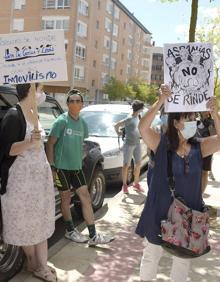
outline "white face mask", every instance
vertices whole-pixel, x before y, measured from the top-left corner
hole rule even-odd
[[[194,136],[196,132],[197,128],[197,122],[195,121],[187,121],[189,122],[184,122],[184,129],[179,131],[181,132],[181,133],[185,140],[186,138],[187,140]]]
[[[36,97],[37,105],[39,105],[43,103],[46,99],[46,94],[43,92],[36,92]]]

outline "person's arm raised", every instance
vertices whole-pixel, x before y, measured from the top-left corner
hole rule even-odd
[[[209,108],[213,119],[216,131],[216,135],[211,136],[203,139],[201,143],[201,148],[202,156],[205,157],[210,155],[220,150],[220,117],[218,113],[218,105],[217,101],[215,97],[212,97],[207,103],[207,108]]]
[[[155,117],[155,116],[167,98],[171,95],[171,91],[167,85],[161,85],[160,90],[160,96],[157,102],[155,102],[152,106],[142,118],[139,123],[139,130],[142,137],[145,143],[146,143],[150,150],[151,150],[155,153],[160,141],[160,134],[151,128],[151,125]]]

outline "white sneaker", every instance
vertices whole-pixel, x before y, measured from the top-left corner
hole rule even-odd
[[[84,243],[88,242],[88,237],[85,235],[84,235],[81,233],[75,228],[74,230],[69,232],[67,231],[66,230],[65,236],[66,238],[78,243]]]
[[[111,236],[108,236],[100,234],[96,234],[94,237],[89,239],[88,244],[90,246],[95,246],[99,244],[107,244],[113,241],[115,238]]]

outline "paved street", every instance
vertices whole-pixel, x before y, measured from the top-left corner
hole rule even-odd
[[[88,248],[86,244],[79,244],[73,243],[63,238],[50,248],[50,263],[55,265],[60,282],[91,282],[95,281],[100,282],[139,282],[138,274],[140,261],[142,250],[142,240],[134,234],[135,227],[145,199],[145,195],[137,193],[130,188],[130,195],[124,195],[120,192],[107,203],[96,215],[98,219],[97,224],[97,229],[104,233],[111,233],[116,236],[116,240],[109,245],[104,247]],[[216,181],[209,181],[207,189],[204,196],[206,203],[217,208],[217,215],[212,216],[211,227],[211,236],[210,241],[212,249],[210,253],[197,259],[192,260],[192,268],[190,272],[190,277],[188,281],[195,282],[216,282],[220,281],[220,271],[219,273],[220,258],[219,254],[220,246],[219,242],[220,236],[219,220],[220,198],[220,175],[218,169],[220,165],[220,152],[214,156],[213,171]],[[165,254],[161,261],[159,269],[157,282],[169,281],[169,275],[171,260],[169,255]],[[13,282],[36,282],[40,280],[33,277],[26,272],[23,271],[10,281]],[[141,184],[147,188],[145,179],[143,179]],[[79,229],[84,229],[86,224],[82,223]],[[86,228],[83,232],[87,233]]]

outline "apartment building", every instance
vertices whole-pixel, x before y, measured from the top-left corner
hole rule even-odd
[[[149,84],[151,77],[151,55],[149,49],[151,45],[151,34],[125,6],[119,0],[7,0],[0,0],[0,33],[44,30],[57,29],[64,29],[65,33],[65,43],[68,72],[68,82],[47,83],[46,90],[52,93],[65,93],[69,88],[74,87],[81,89],[91,99],[98,99],[103,98],[102,87],[108,81],[109,77],[114,76],[122,81],[126,81],[131,77],[137,76],[142,78]]]
[[[155,84],[160,85],[163,83],[164,83],[164,69],[163,52],[163,48],[161,47],[152,46],[150,49],[151,51],[151,61],[152,59],[151,66],[151,84]]]

